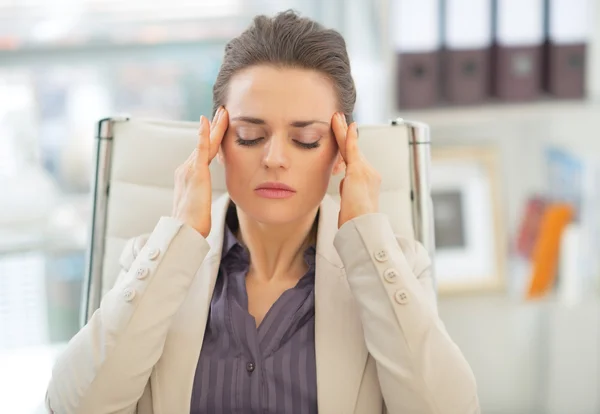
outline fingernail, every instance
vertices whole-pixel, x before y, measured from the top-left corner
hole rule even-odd
[[[205,118],[202,114],[200,118],[200,123],[199,132],[202,132],[204,127],[204,120]]]
[[[212,122],[214,123],[218,121],[219,117],[220,107],[215,111],[215,113],[213,117],[213,121]]]

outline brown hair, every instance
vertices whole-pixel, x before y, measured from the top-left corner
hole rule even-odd
[[[233,75],[242,70],[251,66],[263,64],[285,67],[309,69],[317,71],[328,77],[332,82],[337,94],[339,105],[339,110],[345,113],[347,120],[351,123],[356,97],[356,92],[344,39],[337,31],[324,28],[321,24],[304,17],[300,17],[295,11],[285,11],[271,18],[263,15],[255,17],[250,27],[226,45],[224,59],[213,88],[213,114],[219,106],[225,104],[228,85]]]

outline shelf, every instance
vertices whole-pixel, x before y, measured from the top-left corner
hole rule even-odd
[[[600,100],[546,100],[526,103],[491,103],[474,106],[442,107],[421,110],[401,111],[397,115],[402,118],[424,122],[430,125],[432,129],[443,127],[451,127],[474,126],[485,124],[496,124],[506,122],[520,123],[547,119],[591,117],[597,118],[600,114]]]

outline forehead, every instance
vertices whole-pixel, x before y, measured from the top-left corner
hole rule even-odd
[[[313,70],[290,68],[279,68],[268,66],[254,66],[241,71],[232,77],[228,89],[226,106],[231,117],[242,116],[253,116],[261,118],[268,122],[304,120],[315,119],[329,122],[330,118],[337,109],[337,98],[331,81],[323,75]]]

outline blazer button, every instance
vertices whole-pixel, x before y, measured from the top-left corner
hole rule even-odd
[[[255,364],[252,362],[248,362],[246,366],[247,371],[251,373],[252,372],[253,372],[255,368]]]
[[[144,279],[148,276],[149,272],[148,268],[138,268],[136,272],[136,275],[137,279],[143,280]]]
[[[126,288],[123,292],[123,296],[125,300],[125,301],[130,302],[133,300],[136,294],[136,292],[134,289],[130,288]]]
[[[408,296],[407,292],[404,289],[400,289],[395,292],[395,299],[397,303],[402,304],[407,304],[408,302]]]
[[[374,256],[376,260],[380,262],[384,262],[388,260],[388,256],[386,250],[382,249],[374,253]]]
[[[148,254],[148,259],[153,260],[157,259],[158,258],[160,254],[160,250],[157,248],[153,248],[149,250],[147,256]]]
[[[396,269],[392,268],[390,268],[385,271],[383,275],[385,280],[390,283],[392,283],[396,281],[398,276]]]

